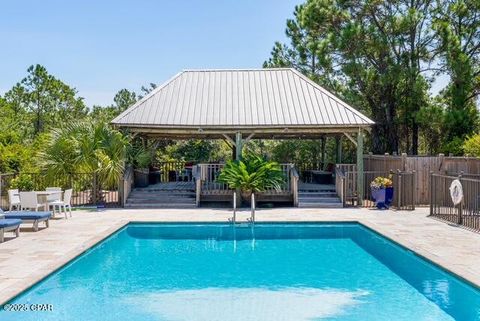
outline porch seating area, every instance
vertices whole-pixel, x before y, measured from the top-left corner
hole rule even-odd
[[[148,186],[137,187],[133,188],[127,198],[124,206],[128,208],[185,208],[200,207],[204,205],[230,207],[233,202],[234,191],[225,184],[216,181],[225,164],[219,163],[199,163],[191,162],[158,162],[155,167],[165,175],[161,175],[160,180]],[[324,184],[319,184],[313,181],[303,181],[301,177],[307,177],[309,169],[304,166],[295,166],[295,164],[286,163],[280,164],[286,181],[280,190],[270,189],[256,195],[256,200],[261,204],[265,203],[299,207],[342,207],[342,203],[338,197],[335,189],[333,173],[325,171],[323,175],[328,176]],[[186,177],[182,179],[174,175],[167,175],[172,172],[179,173],[185,172],[185,169],[192,172],[192,177]],[[297,168],[302,168],[299,175]],[[315,167],[321,169],[321,164]]]
[[[116,127],[125,129],[145,141],[199,139],[204,140],[222,140],[232,149],[232,159],[240,160],[244,150],[249,148],[251,140],[302,139],[318,140],[322,142],[322,166],[325,162],[326,139],[335,139],[336,162],[341,163],[342,139],[346,137],[356,148],[358,194],[363,198],[363,146],[364,132],[369,130],[374,122],[354,108],[292,68],[260,69],[186,70],[157,88],[116,117],[111,123]],[[220,163],[212,164],[170,164],[166,167],[154,166],[150,184],[194,181],[194,205],[199,207],[202,202],[231,200],[233,191],[216,181],[216,177],[224,164]],[[291,164],[282,164],[286,181],[280,190],[268,190],[255,196],[258,201],[289,203],[294,206],[300,206],[299,181],[328,185],[333,183],[334,165],[308,168],[296,168]],[[126,174],[127,179],[123,180],[121,201],[124,206],[128,203],[131,189],[130,176]],[[318,206],[323,195],[318,193],[316,202],[310,203]]]

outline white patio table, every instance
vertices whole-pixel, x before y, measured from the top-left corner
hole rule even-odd
[[[32,191],[36,193],[38,202],[41,203],[43,203],[45,207],[45,209],[47,212],[49,207],[48,203],[47,196],[51,195],[58,194],[62,195],[63,191]],[[17,193],[16,192],[15,196],[19,196],[21,194]]]

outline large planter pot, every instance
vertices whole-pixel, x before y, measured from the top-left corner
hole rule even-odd
[[[393,198],[393,187],[389,187],[385,188],[373,188],[371,189],[371,193],[372,197],[375,202],[378,209],[388,209],[390,206],[392,202]]]
[[[145,169],[135,169],[134,172],[134,183],[135,187],[147,187],[149,184],[149,169],[147,168]]]
[[[251,205],[251,198],[252,192],[250,191],[241,191],[240,195],[241,195],[242,200],[243,201],[241,202],[250,207]]]

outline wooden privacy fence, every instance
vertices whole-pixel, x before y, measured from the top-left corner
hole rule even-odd
[[[480,231],[480,179],[476,179],[462,176],[450,176],[432,173],[430,176],[430,190],[431,194],[430,211],[430,216],[443,220],[464,226],[470,229]],[[451,184],[456,178],[461,182],[464,196],[462,202],[455,206],[451,198],[449,188]]]
[[[59,187],[63,190],[72,188],[73,192],[71,202],[72,206],[100,206],[115,207],[121,205],[119,197],[118,186],[111,188],[107,188],[99,181],[99,177],[94,173],[71,173],[66,175],[56,176],[50,176],[45,173],[10,173],[8,174],[0,174],[0,208],[4,209],[8,209],[9,205],[8,196],[8,190],[11,189],[12,180],[20,175],[27,178],[31,182],[32,190],[41,191],[48,187]]]
[[[387,177],[391,177],[393,183],[394,193],[392,204],[393,208],[401,210],[414,210],[416,203],[415,185],[416,179],[416,171],[409,172],[397,170],[398,171],[363,171],[363,184],[364,196],[362,203],[362,207],[375,207],[375,202],[371,194],[370,184],[377,176]],[[349,164],[337,164],[335,178],[336,176],[335,184],[337,193],[345,207],[350,206],[355,206],[359,204],[357,185],[358,173],[355,165]]]
[[[472,157],[447,157],[441,154],[437,156],[407,156],[405,153],[400,156],[392,155],[370,155],[364,155],[364,167],[365,171],[374,171],[387,172],[391,170],[395,171],[399,170],[403,172],[411,172],[415,171],[415,183],[416,205],[428,205],[430,202],[430,192],[429,177],[431,172],[444,175],[457,175],[462,172],[468,175],[476,176],[480,174],[480,159]]]

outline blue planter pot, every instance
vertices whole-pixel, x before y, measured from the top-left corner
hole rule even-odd
[[[384,188],[376,189],[372,188],[371,191],[372,197],[375,202],[378,209],[388,209],[390,206],[392,202],[393,198],[393,187],[386,187],[388,188]]]

